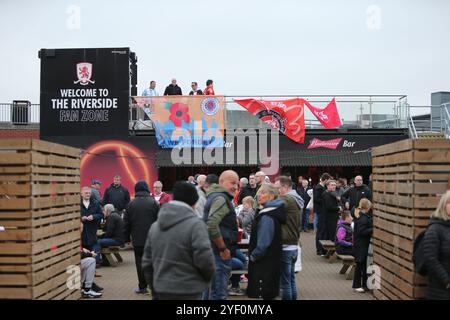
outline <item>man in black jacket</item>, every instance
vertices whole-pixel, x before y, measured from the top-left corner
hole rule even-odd
[[[100,205],[98,202],[91,198],[91,187],[83,187],[81,191],[81,202],[80,204],[81,220],[83,224],[82,241],[83,247],[92,250],[97,241],[97,231],[100,225],[101,220],[103,216]]]
[[[123,238],[124,232],[123,224],[124,225],[123,221],[119,214],[115,210],[114,206],[111,204],[106,204],[104,207],[103,212],[106,219],[105,230],[104,238],[98,239],[97,243],[94,247],[94,250],[97,255],[96,259],[98,263],[102,263],[101,248],[105,247],[116,246],[122,246],[124,242]]]
[[[126,188],[121,185],[121,177],[118,175],[114,175],[114,182],[106,189],[105,194],[103,200],[103,204],[112,204],[116,210],[120,213],[125,209],[130,201],[130,196],[129,192]]]
[[[328,173],[324,173],[321,177],[319,182],[314,189],[313,194],[313,202],[315,215],[317,216],[316,244],[316,248],[317,254],[323,256],[326,254],[326,250],[320,245],[320,240],[325,240],[326,236],[325,231],[326,233],[325,223],[326,223],[325,219],[325,215],[323,213],[323,194],[326,190],[325,186],[332,177]]]
[[[309,209],[306,208],[311,198],[308,194],[307,192],[311,189],[308,185],[309,185],[309,180],[305,179],[301,181],[302,185],[297,188],[297,193],[301,196],[304,201],[304,207],[302,211],[301,231],[306,232],[307,232],[309,223]]]
[[[245,197],[250,196],[253,198],[255,198],[256,194],[256,183],[254,175],[250,175],[249,177],[249,181],[245,187],[243,187],[239,193],[237,203],[237,205],[241,205],[242,203],[242,201]],[[241,178],[241,180],[242,182],[242,179],[246,179],[245,178]]]
[[[135,257],[136,268],[139,281],[139,287],[134,291],[138,294],[149,294],[147,283],[141,267],[143,254],[148,232],[151,226],[157,219],[159,208],[159,206],[150,194],[148,184],[144,181],[138,181],[135,186],[135,198],[127,207],[124,219],[125,239],[128,243],[131,236]]]
[[[323,193],[322,198],[323,199],[322,203],[323,209],[322,213],[324,217],[323,220],[325,223],[324,227],[325,229],[324,234],[325,238],[320,240],[326,240],[335,241],[336,234],[337,224],[339,217],[339,213],[342,209],[338,202],[336,194],[336,180],[329,180],[327,183],[327,191]]]
[[[171,84],[167,86],[164,92],[164,95],[182,95],[182,91],[180,87],[177,85],[177,81],[176,79],[172,79]]]
[[[198,86],[197,82],[192,82],[191,86],[192,90],[189,93],[189,95],[203,95],[203,94],[202,90],[198,89]]]
[[[357,175],[354,180],[355,186],[350,188],[345,192],[343,193],[341,201],[345,204],[346,209],[351,211],[354,217],[354,211],[359,205],[360,199],[366,198],[372,202],[372,195],[371,191],[367,186],[363,184],[363,179],[361,175]]]

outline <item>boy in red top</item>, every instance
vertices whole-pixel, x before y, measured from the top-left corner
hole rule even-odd
[[[213,87],[213,80],[207,80],[206,85],[207,86],[204,91],[204,95],[215,95],[215,93]]]

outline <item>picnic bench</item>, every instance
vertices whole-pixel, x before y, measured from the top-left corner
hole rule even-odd
[[[335,243],[333,241],[327,240],[321,240],[319,241],[322,246],[327,252],[325,258],[327,258],[329,263],[332,263],[336,261],[337,260],[336,253]]]
[[[116,267],[118,263],[122,263],[124,261],[123,260],[119,252],[120,248],[119,246],[109,246],[111,247],[106,247],[102,248],[101,253],[105,259],[106,259],[110,266]],[[116,261],[113,257],[113,254],[117,260],[117,263]]]
[[[337,254],[337,258],[341,260],[342,260],[343,265],[340,271],[338,272],[341,274],[346,274],[346,279],[349,280],[353,280],[354,275],[355,267],[354,257],[350,255],[341,255]],[[350,270],[347,274],[347,271],[350,267]]]

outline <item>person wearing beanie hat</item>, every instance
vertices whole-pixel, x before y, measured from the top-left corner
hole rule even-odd
[[[144,249],[144,255],[142,261],[142,267],[147,281],[152,291],[153,298],[157,300],[201,300],[202,292],[208,288],[215,271],[215,262],[206,224],[198,218],[194,209],[198,196],[194,185],[188,182],[178,181],[173,188],[173,200],[162,206],[158,216],[158,220],[151,226]]]
[[[151,196],[149,191],[149,187],[146,181],[140,180],[135,185],[135,198],[127,207],[124,217],[124,232],[126,242],[129,242],[131,236],[135,257],[136,268],[139,282],[139,287],[134,291],[138,294],[149,294],[147,283],[141,267],[144,247],[148,232],[152,224],[156,221],[158,216],[159,206]]]
[[[178,182],[174,185],[173,190],[173,199],[179,201],[183,202],[189,205],[190,206],[195,206],[199,198],[197,191],[194,185],[190,183],[182,182]]]

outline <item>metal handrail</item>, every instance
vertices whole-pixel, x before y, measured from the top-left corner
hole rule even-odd
[[[414,121],[411,115],[409,115],[408,123],[408,127],[410,134],[411,138],[416,139],[418,138],[418,134],[416,129],[415,126]]]
[[[447,105],[450,105],[450,103],[446,103],[442,106],[446,115],[446,117],[444,118],[446,126],[445,129],[445,135],[447,139],[450,139],[450,113],[448,107],[447,109]]]

